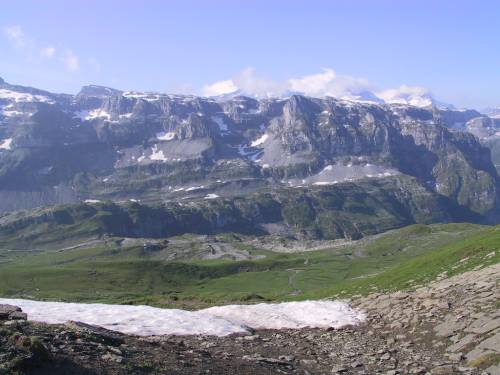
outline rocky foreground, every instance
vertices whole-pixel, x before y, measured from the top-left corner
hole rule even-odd
[[[353,305],[368,312],[368,320],[360,326],[337,329],[267,330],[254,332],[250,335],[218,337],[184,336],[133,337],[71,321],[64,325],[48,325],[25,321],[26,317],[17,307],[0,305],[0,374],[22,373],[29,374],[388,374],[500,374],[500,325],[499,296],[500,264],[492,266],[437,281],[413,291],[373,295],[352,300]]]

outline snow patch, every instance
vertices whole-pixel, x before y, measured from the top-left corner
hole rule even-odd
[[[28,315],[29,320],[55,324],[65,323],[69,320],[78,321],[88,324],[101,326],[108,329],[128,334],[145,336],[150,335],[207,335],[224,336],[236,333],[246,333],[253,329],[294,329],[308,327],[325,328],[329,327],[338,328],[348,325],[355,325],[365,320],[366,316],[363,312],[354,309],[344,302],[332,301],[309,301],[268,304],[264,303],[253,305],[231,305],[216,307],[195,311],[188,311],[176,309],[164,309],[147,306],[88,304],[53,302],[43,302],[19,299],[0,299],[0,303],[11,304],[21,307]]]
[[[262,135],[262,136],[255,140],[251,143],[251,147],[256,147],[262,144],[268,139],[269,135],[266,133]]]
[[[169,141],[175,138],[175,132],[158,132],[160,133],[156,133],[156,137],[158,140],[165,141]]]
[[[167,96],[165,95],[156,93],[146,92],[129,91],[123,93],[122,96],[127,98],[140,99],[151,102],[152,101],[157,101],[161,98]]]
[[[0,143],[0,149],[9,150],[11,150],[13,138],[9,138],[4,140]]]
[[[331,185],[339,183],[337,180],[333,180],[331,181],[322,181],[314,182],[313,185],[315,185],[320,186]]]
[[[212,193],[208,194],[203,198],[206,199],[214,199],[219,198],[219,195]]]
[[[186,192],[199,190],[204,189],[204,185],[200,185],[202,186],[198,186],[190,187],[185,189]]]
[[[162,150],[158,150],[157,144],[152,147],[152,152],[150,156],[149,155],[150,160],[159,161],[167,161],[167,159],[164,154]]]
[[[85,110],[79,111],[74,113],[74,118],[78,118],[83,121],[87,121],[99,118],[104,118],[108,120],[110,120],[111,116],[109,113],[101,109],[90,110]]]
[[[54,101],[48,97],[41,95],[34,95],[27,93],[23,93],[10,90],[6,89],[0,89],[0,99],[14,100],[16,102],[37,102],[54,103]]]
[[[99,203],[101,202],[100,200],[92,199],[87,199],[83,202],[91,204]]]
[[[24,113],[19,111],[13,110],[7,110],[3,109],[5,110],[0,111],[0,115],[1,114],[7,117],[12,117],[16,116],[21,115]],[[7,106],[6,108],[8,108]]]
[[[8,139],[4,139],[0,145],[0,149],[3,150],[10,150],[12,147],[12,138],[6,138]]]
[[[317,185],[315,186],[333,185],[338,183],[358,180],[364,178],[380,178],[394,176],[401,173],[397,170],[383,165],[376,165],[369,163],[360,164],[356,165],[352,163],[347,163],[346,165],[336,164],[327,165],[318,173],[300,180],[298,179],[292,179],[284,182],[292,186]]]

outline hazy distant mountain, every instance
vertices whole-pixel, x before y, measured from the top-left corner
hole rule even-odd
[[[339,99],[363,103],[386,104],[402,104],[425,108],[426,107],[437,107],[443,109],[456,109],[453,105],[442,102],[434,98],[432,94],[423,88],[403,86],[397,89],[390,89],[375,93],[368,90],[354,91],[347,94],[345,93],[340,97],[336,97]],[[270,93],[263,95],[259,95],[239,89],[235,90],[236,91],[212,97],[220,101],[228,100],[240,96],[251,98],[259,100],[264,99],[283,99],[288,98],[294,95],[306,96],[304,92],[287,90],[279,94],[274,93]]]
[[[500,119],[500,106],[498,107],[486,108],[481,111],[481,113],[485,114],[485,115],[496,119]]]

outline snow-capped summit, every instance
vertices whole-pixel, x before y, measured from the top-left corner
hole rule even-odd
[[[294,95],[317,97],[331,97],[337,99],[363,103],[386,104],[398,104],[409,105],[423,108],[432,107],[436,107],[440,109],[456,109],[453,105],[442,102],[434,98],[432,94],[424,88],[406,86],[402,86],[396,89],[391,89],[377,92],[373,92],[369,90],[354,91],[349,91],[340,96],[333,93],[326,93],[322,96],[316,95],[309,95],[305,92],[299,91],[286,90],[278,94],[272,92],[261,94],[252,93],[239,89],[226,93],[210,97],[220,101],[226,101],[243,96],[259,100],[262,99],[281,99],[288,98]]]
[[[436,100],[432,94],[426,89],[422,87],[416,87],[403,85],[398,88],[385,90],[377,92],[376,96],[388,104],[399,104],[410,105],[418,107],[429,107],[434,106],[443,109],[454,109],[453,105]]]
[[[480,112],[492,118],[499,119],[500,119],[500,106],[492,108],[485,108]]]
[[[373,92],[366,90],[355,93],[352,93],[349,95],[342,96],[341,99],[346,100],[364,103],[372,103],[383,104],[384,102],[381,98],[377,97]]]
[[[230,92],[214,96],[208,96],[220,102],[232,100],[239,97],[245,97],[254,99],[258,100],[265,99],[282,99],[290,97],[294,95],[305,95],[304,93],[300,92],[293,91],[287,90],[283,92],[278,94],[274,92],[254,93],[239,89]]]

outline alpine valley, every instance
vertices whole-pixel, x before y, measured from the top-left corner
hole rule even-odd
[[[0,349],[0,373],[59,374],[448,374],[496,374],[500,367],[498,301],[500,226],[500,120],[497,109],[480,111],[444,105],[428,96],[383,100],[370,93],[351,98],[313,97],[292,93],[285,97],[253,97],[242,92],[215,97],[203,97],[120,90],[99,86],[84,86],[77,95],[59,94],[0,81],[0,298]],[[39,319],[42,323],[26,322],[26,313]]]

